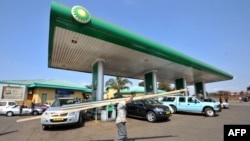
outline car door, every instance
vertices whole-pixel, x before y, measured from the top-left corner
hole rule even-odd
[[[135,114],[135,108],[134,101],[130,102],[132,103],[127,104],[127,115],[132,116],[136,115]]]
[[[187,105],[186,109],[187,107],[187,111],[191,112],[200,113],[202,110],[202,106],[200,102],[201,101],[199,101],[194,97],[188,97]]]
[[[31,109],[29,108],[23,108],[22,114],[25,115],[31,114]]]
[[[140,117],[145,117],[145,112],[146,112],[145,108],[146,110],[145,103],[143,101],[139,100],[140,101],[134,101],[134,108],[135,112],[134,110],[134,115]]]
[[[127,105],[127,114],[131,116],[143,117],[145,113],[144,107],[144,103],[140,100],[136,100],[138,101],[134,101]]]
[[[19,110],[19,106],[17,105],[13,105],[15,106],[10,107],[8,111],[10,111],[14,113],[14,115],[16,115],[20,114]]]
[[[186,101],[186,97],[185,96],[182,96],[178,97],[177,111],[186,111],[187,102]]]
[[[16,105],[17,106],[12,107],[12,110],[15,115],[19,115],[20,113],[20,106]],[[30,114],[31,110],[28,109],[30,108],[23,108],[22,113],[22,115],[25,115]]]

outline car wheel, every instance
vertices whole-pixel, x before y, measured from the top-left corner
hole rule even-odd
[[[155,122],[156,120],[156,116],[154,112],[150,111],[148,111],[146,117],[149,122]]]
[[[175,106],[171,106],[173,110],[173,113],[176,113],[177,111],[176,107]]]
[[[48,126],[42,125],[42,129],[44,130],[48,130],[50,128]]]
[[[7,115],[5,116],[10,117],[14,115],[14,113],[10,111],[5,114]]]
[[[83,118],[80,114],[78,122],[76,123],[76,127],[82,127],[83,125]]]
[[[206,116],[213,117],[211,116],[215,116],[215,113],[213,109],[211,108],[206,108],[204,111]]]
[[[38,115],[40,113],[38,111],[34,111],[33,110],[32,115]]]

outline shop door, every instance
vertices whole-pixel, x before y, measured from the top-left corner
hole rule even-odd
[[[41,103],[45,104],[47,100],[47,94],[44,94],[43,92],[42,96]]]

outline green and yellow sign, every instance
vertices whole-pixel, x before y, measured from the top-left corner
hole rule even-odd
[[[91,18],[91,16],[87,9],[81,6],[74,6],[73,8],[72,6],[71,13],[74,19],[80,23],[81,23],[85,24],[89,22]]]

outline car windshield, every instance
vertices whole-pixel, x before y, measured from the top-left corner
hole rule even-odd
[[[52,103],[51,107],[57,107],[65,105],[74,104],[76,104],[77,103],[75,99],[57,99]]]
[[[148,104],[161,104],[158,100],[152,99],[145,99],[145,103]]]

